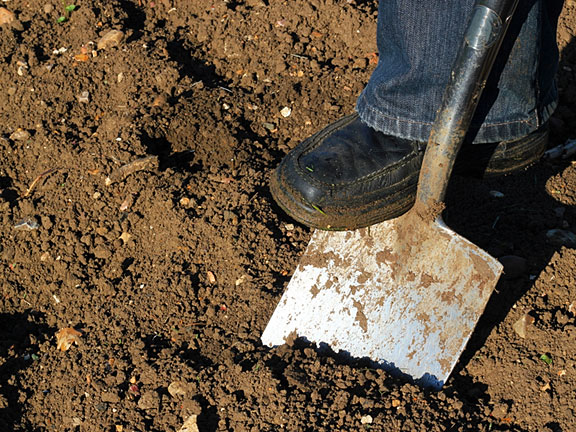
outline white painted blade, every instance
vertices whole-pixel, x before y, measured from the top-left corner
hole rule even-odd
[[[449,229],[440,221],[425,223],[421,220],[415,222],[413,216],[405,216],[356,231],[338,232],[316,231],[262,337],[263,343],[270,346],[283,344],[290,335],[296,335],[319,345],[325,343],[335,351],[357,358],[367,357],[390,371],[409,375],[422,385],[440,388],[447,379],[465,346],[498,280],[502,267],[498,261],[470,242]]]

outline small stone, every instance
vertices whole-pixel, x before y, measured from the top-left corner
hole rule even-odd
[[[100,412],[103,412],[107,410],[107,404],[103,402],[102,402],[95,405],[95,409]]]
[[[92,196],[93,199],[97,199],[101,198],[101,193],[97,191],[98,192],[95,192]]]
[[[284,107],[280,112],[282,116],[286,118],[290,116],[291,115],[292,109],[289,107]]]
[[[127,232],[124,232],[120,235],[119,239],[122,240],[122,241],[124,245],[128,243],[132,237],[132,235]]]
[[[361,424],[371,424],[373,423],[373,419],[372,416],[368,415],[366,415],[361,418]]]
[[[190,199],[186,197],[182,197],[179,202],[181,206],[185,207],[189,207],[190,203]]]
[[[498,258],[504,267],[504,278],[510,280],[515,279],[521,276],[527,272],[528,267],[526,259],[518,256],[512,255],[509,255]]]
[[[247,275],[243,275],[235,281],[235,286],[238,286],[242,284],[248,280],[249,276]]]
[[[513,324],[513,328],[516,333],[522,338],[526,338],[526,333],[528,326],[533,324],[535,322],[535,318],[530,315],[526,313],[519,319]]]
[[[277,129],[277,125],[273,123],[267,122],[266,122],[262,125],[268,130],[273,131]]]
[[[48,14],[52,13],[54,9],[54,6],[52,4],[46,3],[43,8],[45,13]]]
[[[207,278],[209,283],[211,284],[215,284],[216,282],[216,278],[213,272],[211,271],[207,271]]]
[[[17,73],[20,76],[24,76],[26,73],[28,69],[28,65],[27,62],[23,61],[17,61],[16,64],[18,66]]]
[[[173,381],[168,387],[168,392],[172,397],[181,396],[185,396],[187,393],[187,384],[183,382],[179,381]]]
[[[37,218],[31,217],[26,217],[14,225],[14,229],[18,230],[22,230],[29,231],[38,229],[40,225],[36,219]]]
[[[12,25],[16,21],[16,17],[14,13],[11,11],[3,7],[0,7],[0,26],[8,25]]]
[[[197,425],[197,415],[191,415],[183,424],[181,428],[177,431],[180,432],[199,432],[199,429]]]
[[[546,236],[550,244],[557,246],[564,246],[573,248],[576,247],[576,234],[570,231],[559,229],[552,229],[547,231]]]
[[[10,135],[10,139],[14,141],[24,141],[29,139],[31,135],[28,131],[20,128],[19,128]]]
[[[121,43],[124,38],[124,32],[117,30],[111,30],[103,35],[99,41],[98,40],[97,46],[98,50],[102,50],[117,46]]]
[[[89,92],[87,91],[83,91],[77,98],[80,103],[88,103],[89,101]]]
[[[495,190],[491,190],[489,193],[490,196],[494,198],[503,198],[505,196],[502,192]]]

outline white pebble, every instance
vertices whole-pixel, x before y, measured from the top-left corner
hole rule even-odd
[[[372,416],[368,415],[366,415],[361,418],[361,424],[372,424],[373,422],[373,420]]]
[[[286,118],[290,116],[292,111],[290,107],[284,107],[280,112],[282,116]]]
[[[78,101],[81,103],[88,103],[89,101],[89,92],[87,91],[83,91],[79,97],[78,95]]]

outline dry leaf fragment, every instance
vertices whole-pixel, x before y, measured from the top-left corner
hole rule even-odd
[[[82,334],[82,333],[72,328],[63,328],[56,333],[57,343],[57,349],[61,351],[67,351],[74,343],[78,344],[79,338]]]

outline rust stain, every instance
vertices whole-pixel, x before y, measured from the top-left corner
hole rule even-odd
[[[425,288],[428,288],[431,284],[440,282],[438,278],[435,277],[425,273],[420,276],[420,285]]]
[[[405,276],[405,280],[408,282],[412,282],[416,280],[416,274],[414,272],[410,271],[408,271]]]
[[[362,274],[359,275],[357,281],[359,282],[357,283],[363,284],[367,282],[373,276],[371,272],[363,271]]]

